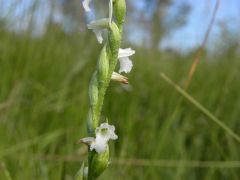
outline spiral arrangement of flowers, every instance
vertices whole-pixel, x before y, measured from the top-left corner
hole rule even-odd
[[[89,180],[98,178],[109,165],[109,150],[108,143],[110,139],[115,140],[119,137],[115,133],[115,127],[107,122],[100,124],[100,118],[105,94],[111,80],[117,81],[127,85],[129,79],[120,73],[129,73],[133,66],[133,62],[128,58],[136,52],[130,48],[124,49],[120,48],[123,28],[126,12],[126,4],[125,0],[109,0],[109,17],[93,21],[86,26],[95,33],[98,43],[103,44],[98,60],[96,69],[92,76],[89,87],[89,96],[90,106],[87,121],[88,133],[88,137],[82,138],[80,141],[88,146],[88,161],[87,166],[83,165],[78,175],[78,176]],[[91,11],[90,4],[92,0],[84,0],[82,4],[86,12]],[[107,30],[107,39],[102,38],[103,30]],[[114,72],[118,61],[120,65],[120,68],[118,72]]]

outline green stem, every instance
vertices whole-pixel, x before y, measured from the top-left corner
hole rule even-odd
[[[114,0],[114,7],[116,15],[117,23],[111,22],[108,33],[108,39],[101,52],[97,70],[94,74],[91,81],[89,90],[90,102],[90,113],[88,119],[88,131],[89,129],[88,135],[93,136],[95,130],[99,125],[101,114],[103,107],[105,95],[111,80],[112,73],[113,73],[118,61],[118,52],[121,44],[122,28],[122,23],[118,23],[124,21],[125,15],[125,0]],[[107,167],[109,159],[109,149],[103,154],[99,154],[89,149],[88,164],[89,170],[87,179],[90,180],[96,179],[105,169]],[[96,84],[96,79],[98,80]],[[107,159],[104,161],[103,159]]]

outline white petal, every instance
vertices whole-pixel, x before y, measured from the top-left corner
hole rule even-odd
[[[123,58],[119,58],[120,66],[119,73],[126,72],[124,73],[129,73],[131,70],[133,66],[133,64],[131,60],[127,57],[121,57]]]
[[[114,140],[118,139],[118,136],[114,133],[111,134],[111,139]]]
[[[101,30],[96,29],[92,31],[95,33],[97,40],[101,45],[103,41],[102,33],[104,32]]]
[[[102,153],[105,152],[108,146],[108,142],[111,138],[112,139],[114,140],[118,138],[116,134],[115,133],[115,127],[106,123],[102,123],[99,127],[97,127],[95,131],[96,134],[96,138],[92,141],[90,145],[90,149],[91,151],[94,150],[98,153]]]
[[[109,123],[102,123],[99,128],[103,129],[107,129],[113,131],[115,131],[115,127],[112,125],[107,124]]]
[[[93,0],[83,0],[82,4],[85,11],[87,12],[91,11],[90,6],[89,8],[89,3]]]
[[[120,47],[118,54],[118,58],[126,57],[131,56],[136,53],[135,52],[135,51],[130,48],[125,49],[121,49]]]
[[[94,148],[96,152],[100,154],[101,153],[105,152],[105,149],[106,151],[108,141],[104,138],[100,137],[102,136],[97,136],[95,140],[95,142],[93,142],[90,146],[90,148],[91,152]]]
[[[95,134],[96,132],[96,138],[101,137],[102,139],[106,139],[107,141],[111,139],[115,140],[116,138],[117,140],[117,135],[115,133],[115,127],[112,125],[107,124],[109,123],[103,123],[99,126],[101,127],[96,128]]]
[[[108,28],[109,26],[109,18],[104,18],[96,21],[92,21],[87,25],[88,29],[94,30],[92,31],[94,32],[99,43],[102,44],[103,40],[102,34],[104,29]]]

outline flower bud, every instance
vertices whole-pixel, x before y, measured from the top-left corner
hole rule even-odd
[[[126,12],[126,4],[125,0],[115,0],[114,3],[114,11],[116,19],[118,25],[120,26],[124,23]]]
[[[109,41],[109,45],[112,53],[112,55],[116,56],[118,55],[118,51],[120,43],[121,37],[118,26],[113,22],[112,21],[110,28],[109,39],[108,37]]]
[[[92,77],[89,88],[89,94],[90,102],[91,106],[96,106],[98,102],[98,84],[97,73],[95,72]]]
[[[108,76],[109,66],[109,61],[106,50],[106,46],[105,45],[101,51],[98,63],[98,80],[100,85],[106,81]]]
[[[91,30],[98,29],[105,29],[109,27],[109,18],[104,18],[94,21],[92,21],[88,24],[87,25],[88,29],[93,29]]]
[[[94,130],[97,126],[97,123],[94,123],[93,120],[93,112],[91,108],[88,113],[87,120],[87,130],[89,135],[94,135]]]

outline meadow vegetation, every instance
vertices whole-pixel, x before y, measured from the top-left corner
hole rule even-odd
[[[2,28],[0,34],[0,176],[0,180],[61,179],[71,180],[80,166],[82,160],[86,159],[86,147],[76,143],[80,137],[84,137],[86,133],[86,117],[88,110],[88,86],[91,75],[94,70],[100,48],[92,34],[86,33],[67,34],[55,28],[50,28],[43,37],[33,38],[27,33],[21,35],[7,31]],[[240,176],[239,166],[240,156],[240,144],[206,116],[190,102],[183,97],[160,77],[160,73],[163,72],[179,85],[183,87],[188,76],[188,72],[196,53],[194,51],[184,55],[178,53],[154,50],[135,46],[136,54],[133,58],[134,68],[129,77],[130,86],[124,86],[113,81],[108,91],[102,114],[117,127],[118,141],[110,143],[112,164],[99,179],[149,179],[220,180],[239,180]],[[240,98],[239,89],[240,67],[239,54],[234,46],[215,54],[204,53],[188,90],[192,96],[236,133],[240,135]],[[218,163],[201,164],[200,162],[217,161]],[[130,45],[127,41],[124,46]]]

